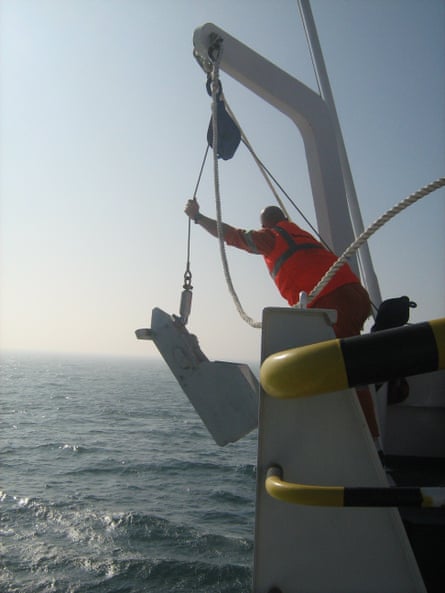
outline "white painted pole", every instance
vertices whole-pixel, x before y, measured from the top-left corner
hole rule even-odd
[[[358,237],[364,230],[363,222],[347,154],[332,92],[319,40],[309,0],[298,0],[301,15],[306,32],[315,67],[321,95],[330,113],[338,144],[338,150],[347,196],[348,207],[355,236]],[[381,302],[381,295],[380,290],[367,243],[360,248],[358,255],[361,263],[363,279],[370,295],[371,300],[377,308]]]

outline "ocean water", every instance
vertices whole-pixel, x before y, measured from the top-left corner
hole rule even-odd
[[[237,443],[221,448],[215,444],[162,360],[13,354],[2,354],[0,363],[0,593],[119,593],[166,592],[242,593],[251,591],[256,458],[256,431]]]

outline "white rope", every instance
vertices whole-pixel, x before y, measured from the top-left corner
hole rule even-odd
[[[287,218],[291,220],[283,202],[278,194],[269,177],[264,167],[247,138],[238,121],[229,106],[226,100],[224,98],[226,109],[238,128],[241,134],[242,139],[247,148],[251,154],[257,165],[266,182],[274,196],[281,209]]]
[[[344,252],[324,275],[319,282],[308,295],[308,302],[314,299],[327,284],[338,270],[357,249],[373,234],[391,219],[406,208],[422,198],[445,185],[445,178],[442,177],[418,190],[402,200],[380,217],[365,230]]]
[[[254,321],[251,317],[246,314],[243,308],[235,290],[231,278],[225,248],[222,220],[218,162],[218,137],[217,114],[217,95],[219,87],[218,72],[218,63],[215,61],[212,73],[212,117],[214,180],[215,194],[217,231],[220,249],[220,253],[227,285],[239,314],[244,321],[255,328],[261,328],[261,322]]]

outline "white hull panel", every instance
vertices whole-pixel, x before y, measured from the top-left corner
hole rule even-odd
[[[254,568],[254,593],[267,593],[275,587],[284,593],[425,593],[425,588],[397,510],[386,508],[330,508],[294,505],[276,500],[267,494],[264,485],[267,469],[272,465],[282,466],[285,481],[324,486],[364,486],[387,487],[388,482],[354,391],[348,390],[306,398],[281,400],[270,397],[261,389],[260,402],[255,563]],[[327,312],[312,310],[280,309],[271,308],[264,311],[263,324],[262,361],[273,352],[334,338]]]

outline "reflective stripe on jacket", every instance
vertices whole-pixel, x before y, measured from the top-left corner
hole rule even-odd
[[[309,294],[333,263],[337,260],[337,256],[328,250],[309,233],[289,221],[282,221],[270,229],[275,237],[275,244],[273,250],[264,257],[267,266],[282,296],[292,305],[296,304],[299,300],[299,295],[302,290]],[[344,284],[359,283],[359,280],[346,263],[339,270],[324,289],[320,293],[318,297],[325,295]]]

